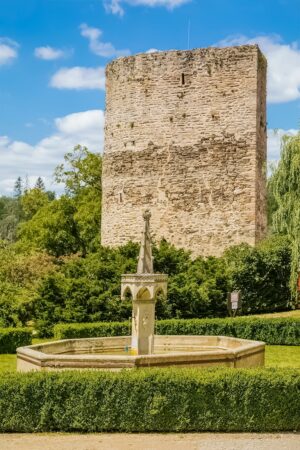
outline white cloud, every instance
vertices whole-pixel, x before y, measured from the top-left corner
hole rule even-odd
[[[150,53],[148,54],[153,53],[160,52],[160,50],[153,48],[151,48],[147,50],[146,53]]]
[[[101,120],[99,110],[90,110],[88,111],[70,114],[61,118],[55,119],[55,124],[59,132],[66,135],[79,134],[85,133],[83,134],[93,133],[99,126],[99,120]]]
[[[90,27],[86,24],[80,24],[81,35],[89,40],[89,47],[91,51],[95,54],[99,56],[106,57],[110,57],[115,56],[117,57],[129,55],[130,51],[127,49],[122,50],[118,50],[110,43],[101,42],[101,38],[103,33],[99,28],[94,28]]]
[[[32,187],[38,176],[42,177],[48,189],[58,189],[57,186],[51,185],[52,175],[54,168],[63,161],[63,157],[65,153],[73,149],[75,145],[80,144],[88,147],[90,151],[102,152],[103,144],[103,137],[104,115],[103,110],[91,110],[70,114],[64,117],[56,118],[54,122],[56,130],[53,134],[41,140],[35,146],[22,141],[14,141],[5,136],[0,136],[0,156],[1,160],[0,173],[0,193],[8,195],[13,192],[14,184],[17,177],[20,176],[25,180],[27,174]]]
[[[217,43],[218,46],[226,46],[246,44],[258,44],[268,60],[268,101],[271,103],[280,103],[300,99],[300,49],[297,43],[284,44],[279,36],[258,36],[253,38],[249,38],[244,36],[237,36],[233,37],[229,37]]]
[[[17,58],[18,54],[17,47],[18,49],[18,44],[14,41],[10,39],[6,38],[0,38],[0,65],[3,65],[8,64]]]
[[[104,6],[106,11],[113,14],[121,16],[125,15],[124,14],[124,10],[121,5],[122,1],[123,0],[104,0]]]
[[[40,59],[47,60],[54,60],[62,58],[66,56],[66,55],[65,51],[48,46],[43,46],[45,47],[39,47],[35,48],[34,53],[35,56]]]
[[[66,68],[62,68],[55,73],[52,77],[50,81],[50,86],[55,88],[62,89],[75,89],[79,90],[84,89],[105,89],[105,71],[103,67],[93,68],[82,67],[76,66],[78,67]]]
[[[122,16],[124,15],[124,10],[122,6],[125,3],[131,6],[137,6],[160,7],[164,7],[171,10],[182,5],[187,3],[192,0],[104,0],[104,4],[106,11],[115,14]]]

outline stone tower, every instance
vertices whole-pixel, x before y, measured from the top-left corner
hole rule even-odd
[[[256,44],[236,47],[199,49],[188,51],[175,51],[152,53],[117,59],[108,65],[106,71],[106,104],[105,147],[103,164],[102,245],[115,246],[123,244],[130,240],[139,241],[139,215],[141,210],[148,208],[152,211],[152,230],[156,239],[165,238],[177,246],[192,250],[194,255],[219,255],[230,245],[246,242],[253,245],[266,234],[266,61]]]

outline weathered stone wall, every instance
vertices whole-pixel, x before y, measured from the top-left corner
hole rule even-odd
[[[192,250],[194,254],[219,255],[230,245],[245,242],[253,244],[266,233],[265,175],[266,149],[266,62],[256,45],[226,48],[214,48],[144,54],[118,59],[109,64],[106,71],[106,104],[105,149],[103,165],[103,181],[102,244],[113,246],[123,244],[130,240],[139,241],[141,232],[141,214],[146,207],[152,211],[151,227],[157,240],[164,237],[176,245]]]

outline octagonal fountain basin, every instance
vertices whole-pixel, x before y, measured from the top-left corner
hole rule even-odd
[[[131,337],[107,337],[63,340],[17,348],[17,370],[24,372],[34,370],[88,369],[109,370],[119,370],[124,369],[174,366],[179,367],[206,367],[210,366],[243,367],[256,367],[264,365],[265,344],[261,342],[221,336],[178,336],[156,335],[154,341],[154,352],[149,355],[132,355],[130,347]]]

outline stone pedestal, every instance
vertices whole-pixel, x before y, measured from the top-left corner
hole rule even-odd
[[[121,298],[124,299],[129,293],[132,297],[133,306],[132,315],[132,331],[131,350],[132,354],[141,355],[145,355],[153,353],[154,341],[155,306],[155,304],[158,293],[162,293],[166,295],[167,283],[167,275],[151,273],[153,274],[131,274],[123,275],[121,283]]]

